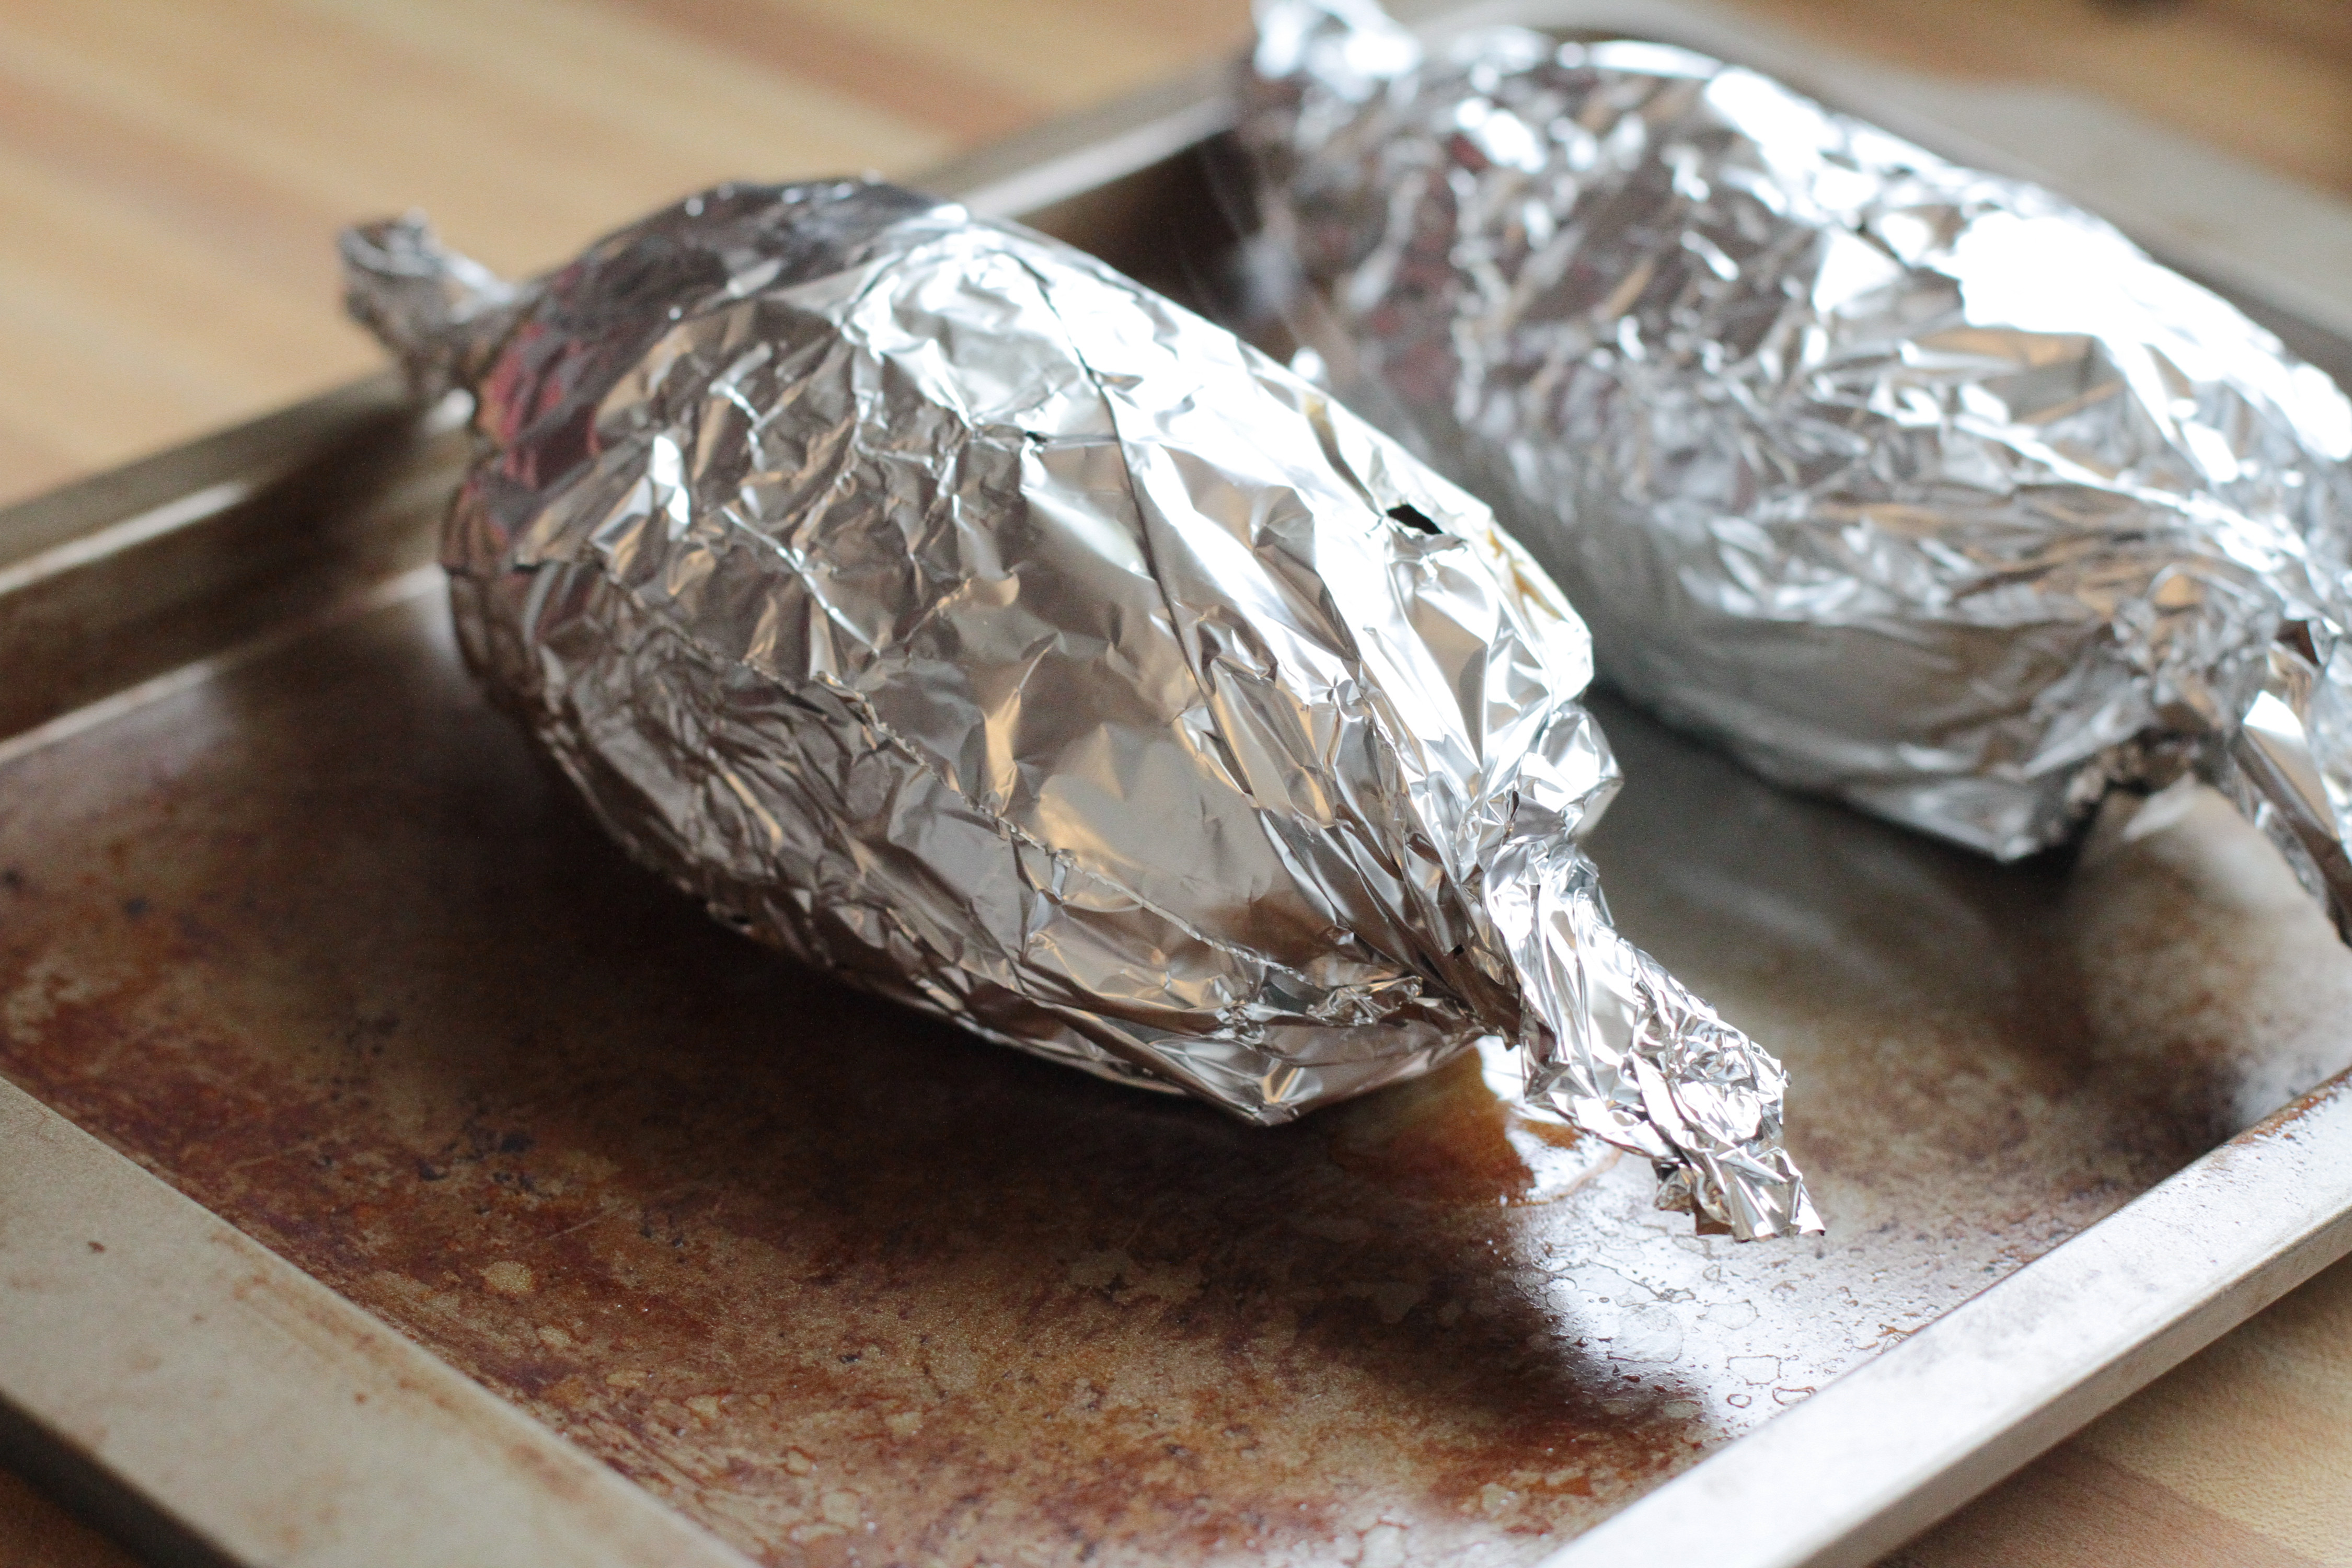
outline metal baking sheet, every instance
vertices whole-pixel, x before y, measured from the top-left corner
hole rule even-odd
[[[2262,845],[2213,802],[2171,820],[2113,821],[2079,860],[2005,869],[1752,780],[1616,707],[1601,710],[1632,781],[1595,843],[1624,927],[1790,1064],[1791,1138],[1832,1229],[1825,1240],[1733,1246],[1648,1208],[1648,1172],[1511,1112],[1475,1062],[1270,1132],[1054,1070],[837,988],[719,930],[611,849],[464,678],[425,555],[458,447],[379,382],[0,516],[0,644],[9,668],[0,752],[0,1075],[753,1560],[780,1563],[1863,1563],[2352,1245],[2352,1100],[2326,1089],[2240,1133],[2352,1061],[2352,960]],[[1210,308],[1231,234],[1201,172],[1223,102],[1203,79],[970,161],[933,182],[1061,233]],[[1835,61],[1790,59],[1703,11],[1658,5],[1547,7],[1540,19],[1674,36],[1763,62],[1840,96]],[[2195,259],[2343,369],[2352,355],[2326,317],[2222,226]],[[28,1387],[0,1358],[0,1393],[58,1429],[89,1390]]]

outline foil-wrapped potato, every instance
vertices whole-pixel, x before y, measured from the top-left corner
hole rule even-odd
[[[2008,859],[2067,840],[2110,786],[2160,787],[2193,772],[2221,786],[2274,840],[2344,927],[2352,889],[2351,473],[2352,403],[2221,298],[2156,262],[2107,225],[2034,185],[1957,166],[1745,68],[1649,41],[1568,42],[1515,27],[1478,27],[1428,48],[1366,0],[1266,0],[1240,127],[1269,249],[1289,259],[1294,318],[1339,393],[1484,500],[1555,575],[1593,630],[1601,675],[1662,716],[1726,747],[1760,772]]]
[[[1183,1089],[1261,1123],[1424,1070],[1492,1035],[1524,1048],[1529,1100],[1657,1163],[1664,1203],[1743,1237],[1819,1227],[1780,1141],[1781,1069],[1613,931],[1580,839],[1618,785],[1606,742],[1576,698],[1591,673],[1587,633],[1554,587],[1474,501],[1314,388],[1229,335],[1063,245],[883,184],[717,187],[619,231],[543,280],[510,287],[443,247],[413,218],[357,228],[344,237],[350,301],[428,391],[469,391],[478,454],[447,516],[444,554],[465,654],[622,843],[730,924],[854,982],[1008,1044],[1113,1079]]]

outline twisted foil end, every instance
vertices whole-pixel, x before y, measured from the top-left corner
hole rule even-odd
[[[1525,1097],[1621,1147],[1651,1158],[1659,1178],[1658,1207],[1694,1214],[1701,1231],[1747,1240],[1823,1231],[1800,1173],[1783,1147],[1781,1116],[1786,1078],[1780,1062],[1723,1020],[1612,927],[1595,866],[1573,843],[1555,837],[1515,841],[1492,867],[1488,907],[1522,982],[1528,1009],[1519,1038],[1527,1067]]]
[[[2200,769],[2279,850],[2305,889],[2327,909],[2340,936],[2352,943],[2352,641],[2325,626],[2301,621],[2288,623],[2267,650],[2260,681],[2225,747],[2210,748]],[[2326,656],[2319,649],[2323,637],[2333,644]]]
[[[353,226],[339,236],[347,311],[395,353],[420,398],[436,399],[467,380],[468,364],[526,292],[476,261],[444,247],[419,213]]]

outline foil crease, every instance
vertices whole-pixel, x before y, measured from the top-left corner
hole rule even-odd
[[[1554,574],[1591,627],[1601,678],[1766,774],[2007,859],[2067,840],[2110,786],[2161,787],[2193,771],[2218,784],[2273,838],[2344,930],[2352,899],[2351,652],[2352,404],[2221,298],[2151,259],[2109,226],[2031,184],[1957,166],[1746,68],[1645,40],[1566,42],[1519,27],[1480,27],[1429,47],[1364,0],[1265,0],[1240,124],[1277,301],[1339,393],[1482,499]]]
[[[470,392],[478,455],[446,518],[444,552],[464,652],[621,842],[730,924],[855,983],[1004,1043],[1115,1079],[1185,1090],[1261,1124],[1427,1069],[1492,1035],[1522,1048],[1529,1100],[1657,1163],[1663,1203],[1744,1238],[1819,1227],[1780,1142],[1781,1069],[1615,931],[1580,840],[1619,784],[1605,738],[1576,698],[1591,676],[1587,632],[1552,584],[1473,500],[1273,361],[1067,247],[887,184],[719,186],[617,232],[542,281],[512,287],[441,247],[415,217],[355,228],[343,241],[351,308],[399,353],[421,389]]]

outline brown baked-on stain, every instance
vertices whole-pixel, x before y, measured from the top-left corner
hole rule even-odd
[[[1563,1122],[1533,1113],[1509,1098],[1515,1077],[1495,1041],[1491,1066],[1475,1052],[1382,1094],[1364,1097],[1325,1114],[1328,1157],[1344,1171],[1412,1203],[1489,1206],[1558,1202],[1616,1163],[1611,1147]]]
[[[2068,883],[2053,872],[2003,873],[1759,785],[1612,711],[1609,723],[1634,778],[1600,846],[1626,924],[1790,1062],[1792,1135],[1835,1231],[1828,1240],[1737,1247],[1650,1210],[1647,1168],[1506,1107],[1477,1060],[1273,1132],[1030,1060],[845,990],[732,936],[617,855],[471,691],[433,605],[389,609],[18,762],[0,776],[0,1070],[243,1228],[762,1561],[800,1563],[1524,1563],[2109,1210],[2211,1136],[2210,1108],[2147,1100],[2145,1066],[2245,1032],[2218,1010],[2137,1057],[2068,996]],[[2109,947],[2197,926],[2126,869]]]

